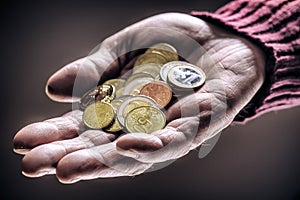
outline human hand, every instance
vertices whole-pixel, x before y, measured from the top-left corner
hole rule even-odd
[[[102,82],[108,79],[117,77],[129,70],[133,60],[136,56],[135,52],[128,53],[116,59],[122,52],[126,52],[137,44],[147,46],[159,42],[167,42],[171,44],[178,38],[169,38],[154,34],[146,34],[142,30],[147,27],[167,28],[187,35],[201,44],[213,61],[213,63],[204,56],[196,56],[195,64],[199,65],[206,74],[207,79],[203,87],[194,93],[179,100],[167,110],[167,124],[165,128],[150,135],[140,133],[136,134],[126,134],[119,137],[115,135],[98,130],[85,130],[82,121],[82,112],[76,109],[62,116],[26,126],[17,133],[14,139],[14,148],[17,153],[25,154],[22,163],[22,170],[26,176],[37,177],[47,174],[56,174],[58,179],[64,183],[70,183],[78,181],[103,177],[131,176],[140,174],[152,167],[154,163],[159,163],[169,160],[180,158],[228,126],[236,115],[250,100],[262,84],[264,75],[264,60],[263,53],[255,46],[246,40],[230,34],[194,17],[185,14],[171,13],[154,16],[131,26],[110,37],[104,41],[95,54],[87,59],[81,59],[66,66],[53,75],[47,83],[46,92],[51,99],[63,102],[69,102],[76,101],[82,94],[101,80]],[[73,91],[74,80],[85,80],[78,83],[81,90]],[[186,53],[191,55],[196,51],[191,47]],[[128,36],[129,32],[136,35],[128,42]],[[187,50],[188,44],[182,46]]]

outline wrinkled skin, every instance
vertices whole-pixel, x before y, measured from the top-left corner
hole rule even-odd
[[[81,59],[69,64],[54,74],[49,80],[46,87],[46,93],[51,99],[61,102],[71,102],[77,99],[76,95],[72,97],[72,88],[79,69],[82,64],[80,79],[85,80],[82,84],[82,92],[92,87],[100,78],[105,79],[115,78],[121,73],[125,73],[129,68],[124,64],[133,59],[134,53],[128,54],[114,62],[116,56],[122,52],[127,52],[128,48],[135,43],[149,44],[153,41],[159,41],[156,34],[138,34],[139,29],[147,27],[166,27],[184,33],[195,40],[204,47],[214,62],[213,66],[204,58],[199,55],[196,63],[205,71],[207,78],[203,87],[172,105],[167,111],[167,124],[165,128],[150,135],[141,133],[135,134],[127,134],[118,136],[98,130],[85,130],[82,121],[82,111],[74,110],[62,116],[26,126],[17,133],[14,139],[14,151],[25,155],[22,161],[23,175],[31,177],[38,177],[48,174],[55,174],[61,183],[72,183],[82,180],[123,176],[132,176],[140,174],[151,168],[155,164],[181,157],[230,125],[236,115],[251,99],[261,86],[264,80],[264,57],[260,49],[246,40],[231,34],[199,19],[185,14],[169,13],[151,17],[135,24],[106,39],[94,57],[90,58],[90,62],[85,62]],[[128,32],[137,34],[131,42],[127,41]]]

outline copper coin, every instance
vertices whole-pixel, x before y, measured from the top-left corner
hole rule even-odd
[[[140,90],[140,94],[143,95],[148,96],[155,100],[158,105],[162,108],[163,108],[171,101],[172,95],[172,89],[165,83],[161,81],[155,81],[147,84]]]

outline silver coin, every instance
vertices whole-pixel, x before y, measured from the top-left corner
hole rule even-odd
[[[145,73],[151,75],[154,79],[158,74],[159,76],[160,70],[162,65],[160,64],[153,63],[149,63],[147,64],[146,64],[134,67],[133,70],[133,74],[140,73]]]
[[[176,63],[181,61],[172,61],[174,62],[169,62],[163,65],[160,70],[160,79],[164,81],[165,82],[167,82],[167,77],[169,70],[175,66],[176,66]]]
[[[141,88],[148,83],[153,81],[154,79],[153,77],[147,74],[139,73],[137,73],[135,77],[130,79],[130,81],[126,82],[126,84],[125,86],[122,94],[125,95],[138,95]]]
[[[197,88],[204,84],[206,77],[204,72],[198,67],[192,64],[185,62],[179,61],[175,61],[177,62],[170,63],[174,66],[168,71],[167,80],[167,81],[171,86],[179,88],[186,89]]]
[[[123,102],[124,101],[128,99],[133,97],[133,95],[123,95],[119,97],[114,99],[115,100],[119,100]]]

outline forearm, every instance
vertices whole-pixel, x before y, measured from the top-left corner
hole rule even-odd
[[[290,1],[264,0],[236,0],[221,8],[214,13],[202,12],[192,12],[192,15],[199,17],[214,24],[224,27],[236,34],[244,37],[262,48],[266,55],[266,60],[265,69],[266,73],[265,80],[261,88],[253,98],[235,118],[235,121],[245,121],[269,111],[276,110],[293,106],[300,105],[300,35],[300,21],[299,17],[300,13],[300,0]]]

